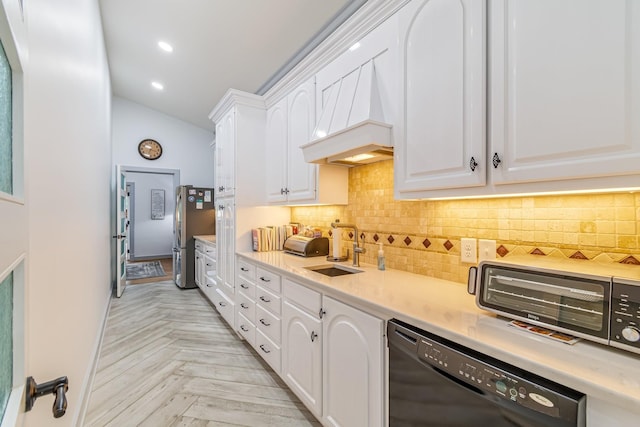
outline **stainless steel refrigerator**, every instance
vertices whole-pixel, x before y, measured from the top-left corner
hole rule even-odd
[[[212,188],[199,188],[186,185],[176,187],[176,209],[174,215],[173,275],[175,284],[181,288],[197,288],[195,281],[195,243],[194,236],[201,235],[215,235],[215,223],[214,192]]]

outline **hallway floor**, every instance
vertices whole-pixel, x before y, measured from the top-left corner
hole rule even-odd
[[[122,298],[112,300],[84,426],[173,426],[316,426],[320,425],[280,379],[244,341],[240,341],[198,289],[180,290],[170,280],[127,287]]]

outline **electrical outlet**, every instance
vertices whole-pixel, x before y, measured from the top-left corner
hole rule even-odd
[[[478,254],[478,261],[487,260],[491,260],[496,258],[496,241],[494,240],[480,239],[478,242],[479,249]]]
[[[476,238],[461,238],[461,262],[470,263],[477,263],[477,257]]]

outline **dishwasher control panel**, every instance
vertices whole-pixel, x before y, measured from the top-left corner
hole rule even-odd
[[[560,409],[562,396],[553,391],[483,362],[462,354],[435,341],[421,337],[418,346],[418,357],[435,368],[464,383],[469,387],[473,387],[486,393],[490,393],[500,399],[507,399],[536,411],[552,416],[557,417]]]

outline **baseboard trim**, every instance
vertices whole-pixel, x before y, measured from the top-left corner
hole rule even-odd
[[[92,356],[92,362],[85,377],[80,394],[81,398],[81,402],[79,402],[80,409],[76,413],[75,418],[71,425],[78,427],[84,426],[85,417],[88,409],[91,392],[97,369],[105,331],[109,312],[112,301],[112,289],[109,290],[106,307],[104,311],[102,322],[99,333],[94,344],[94,350]]]

